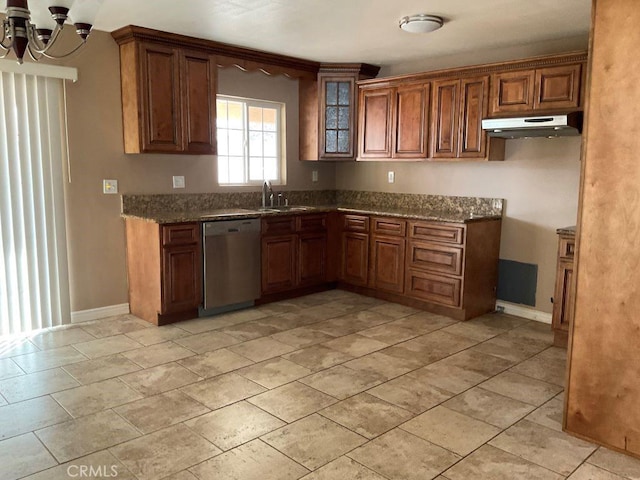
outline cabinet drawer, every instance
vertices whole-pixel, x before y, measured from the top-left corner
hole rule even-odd
[[[455,307],[460,306],[461,290],[461,279],[435,275],[410,269],[407,271],[406,286],[405,294],[418,299],[438,304]]]
[[[409,235],[411,238],[435,242],[453,244],[462,244],[464,241],[464,226],[445,225],[432,223],[412,222],[410,225],[410,230]]]
[[[343,229],[348,231],[363,232],[369,232],[369,217],[361,215],[344,215]]]
[[[176,245],[181,245],[197,243],[199,242],[200,232],[199,223],[187,223],[185,224],[178,224],[162,225],[162,242],[163,246]]]
[[[409,244],[409,248],[407,256],[407,263],[410,268],[416,268],[433,272],[454,275],[462,275],[463,253],[463,248],[450,246],[411,241]]]
[[[404,237],[406,233],[406,221],[398,219],[373,217],[371,220],[372,224],[372,232],[375,234],[380,234],[394,236],[400,236]]]
[[[573,259],[575,252],[575,237],[560,237],[559,242],[559,258],[566,259]]]
[[[263,218],[261,227],[262,229],[262,235],[276,235],[294,233],[296,225],[296,217],[292,215],[285,216],[276,216],[272,218]]]
[[[319,215],[301,215],[296,218],[296,226],[298,232],[313,232],[322,231],[326,230],[326,226],[327,218],[326,214],[321,214]]]

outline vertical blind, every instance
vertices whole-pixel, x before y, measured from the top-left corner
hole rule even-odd
[[[65,224],[64,189],[64,169],[66,154],[66,132],[64,126],[63,80],[53,78],[0,71],[0,336],[25,332],[70,322],[70,306]]]

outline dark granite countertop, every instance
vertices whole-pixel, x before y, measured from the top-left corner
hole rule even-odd
[[[560,228],[555,231],[559,235],[574,235],[575,237],[576,231],[576,226],[570,226],[568,227]]]
[[[122,214],[123,218],[137,218],[161,224],[200,221],[214,221],[294,214],[301,214],[320,213],[336,211],[412,219],[435,221],[451,223],[467,223],[502,218],[498,215],[480,215],[467,212],[452,212],[421,209],[408,209],[380,208],[357,205],[317,205],[315,206],[292,206],[284,210],[270,210],[235,208],[198,211],[187,210],[181,211],[161,211],[147,210]]]

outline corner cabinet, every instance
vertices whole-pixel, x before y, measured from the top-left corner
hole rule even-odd
[[[300,160],[354,160],[356,152],[356,126],[357,106],[356,81],[376,77],[380,67],[366,64],[335,64],[323,63],[320,67],[316,80],[299,79],[299,116]]]
[[[356,103],[355,92],[355,77],[350,74],[321,73],[318,75],[320,91],[320,101],[319,130],[322,134],[319,138],[319,159],[354,159],[355,125],[355,107]]]
[[[129,298],[131,313],[149,322],[160,325],[198,317],[198,308],[202,302],[202,259],[200,223],[196,222],[171,224],[161,224],[139,219],[127,218],[125,222],[126,228],[128,281],[129,285]]]
[[[120,60],[125,153],[215,154],[216,150],[215,134],[217,65],[214,58],[205,52],[178,47],[164,43],[128,37],[116,39],[120,46]]]

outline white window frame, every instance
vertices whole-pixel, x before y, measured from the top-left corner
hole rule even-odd
[[[221,181],[219,177],[219,170],[220,154],[218,154],[216,167],[217,169],[218,185],[223,187],[230,186],[245,186],[262,185],[265,179],[255,180],[249,180],[249,164],[251,156],[250,147],[250,143],[248,138],[249,130],[249,117],[248,112],[250,107],[267,108],[276,109],[276,139],[277,179],[269,179],[273,185],[285,185],[286,173],[286,154],[285,143],[286,139],[285,126],[285,103],[279,102],[218,94],[216,99],[243,103],[243,109],[244,124],[243,133],[243,148],[244,178],[243,182],[226,183]],[[217,135],[227,129],[217,126]]]

